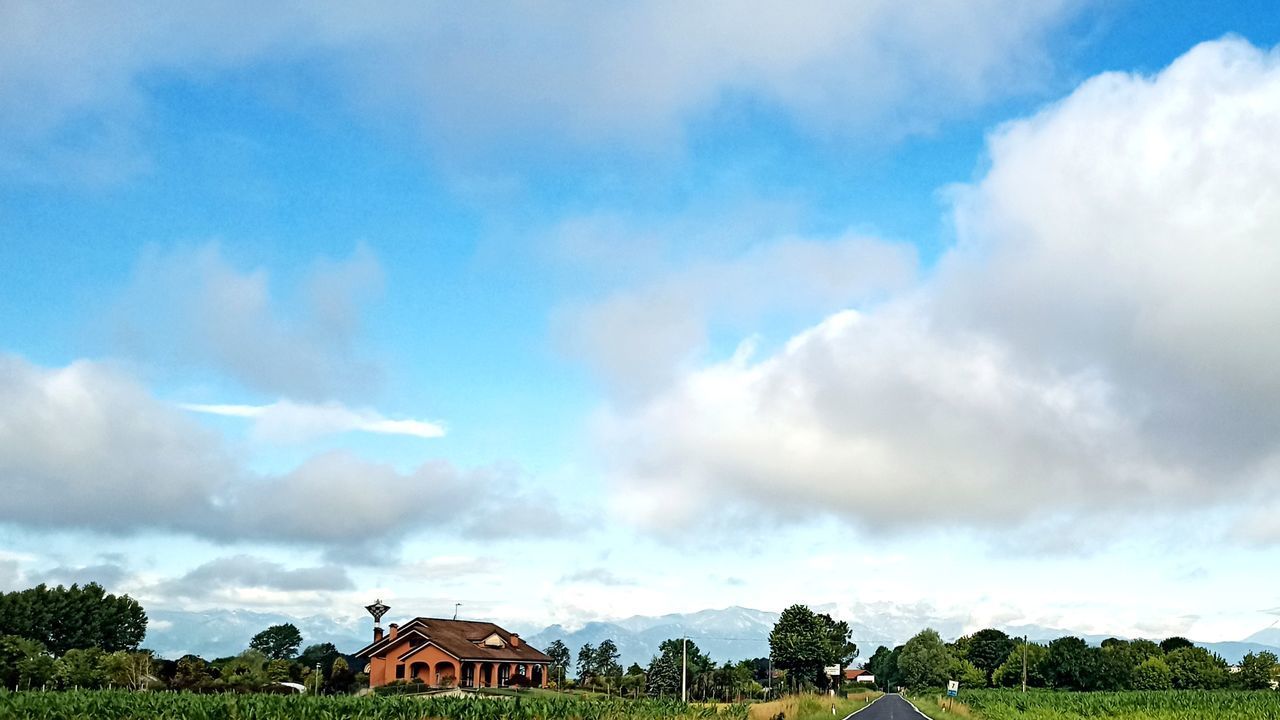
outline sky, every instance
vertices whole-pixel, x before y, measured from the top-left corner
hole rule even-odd
[[[1280,456],[1280,16],[1269,1],[958,0],[771,3],[29,3],[0,0],[0,590],[91,580],[165,610],[243,609],[348,618],[379,597],[400,617],[452,613],[530,627],[738,605],[775,611],[796,602],[831,605],[850,620],[897,606],[965,617],[969,626],[1036,624],[1096,634],[1238,640],[1277,621]]]

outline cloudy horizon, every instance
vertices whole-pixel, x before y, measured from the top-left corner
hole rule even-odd
[[[862,4],[526,6],[471,11],[416,5],[180,8],[163,4],[5,5],[0,16],[0,321],[0,590],[93,579],[160,612],[227,610],[345,618],[379,597],[407,616],[466,613],[528,628],[739,606],[775,611],[796,602],[831,607],[847,619],[913,606],[969,626],[1032,625],[1103,635],[1239,640],[1275,624],[1280,585],[1264,571],[1280,547],[1280,291],[1280,91],[1280,20],[1262,3],[1124,3],[937,0],[912,9],[879,0]]]

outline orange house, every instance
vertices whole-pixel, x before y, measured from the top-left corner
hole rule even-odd
[[[509,685],[546,687],[550,657],[523,642],[518,635],[507,631],[492,623],[419,617],[403,625],[391,624],[385,637],[380,627],[374,627],[374,642],[356,653],[358,657],[367,658],[370,687],[374,688],[399,680],[409,681],[415,678],[432,687],[505,687]]]

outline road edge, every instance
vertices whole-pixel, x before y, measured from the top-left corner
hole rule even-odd
[[[849,720],[859,713],[869,708],[889,695],[886,693],[877,698],[863,707],[858,709],[846,716],[841,720]]]

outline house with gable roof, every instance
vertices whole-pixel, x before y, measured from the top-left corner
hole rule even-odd
[[[373,642],[355,654],[368,660],[367,671],[371,689],[399,680],[408,681],[417,679],[429,686],[474,688],[518,685],[546,687],[551,659],[547,655],[523,642],[518,634],[511,633],[493,623],[418,617],[402,625],[391,623],[385,636],[380,627],[375,627]]]

